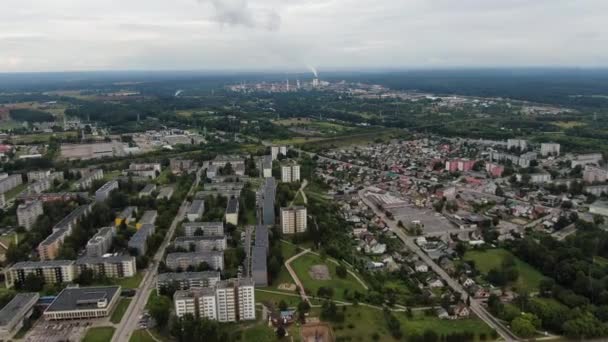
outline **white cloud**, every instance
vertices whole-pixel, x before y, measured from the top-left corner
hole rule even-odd
[[[374,0],[102,0],[4,0],[0,14],[0,71],[16,71],[126,69],[281,69],[305,68],[308,63],[321,69],[369,67],[527,66],[608,66],[608,26],[604,23],[608,14],[608,2],[604,0],[496,0]]]

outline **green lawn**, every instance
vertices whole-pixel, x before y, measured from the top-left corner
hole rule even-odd
[[[137,272],[135,276],[126,278],[118,278],[112,279],[112,284],[121,286],[124,289],[133,289],[138,288],[143,278],[144,274],[143,272]]]
[[[327,260],[322,260],[321,257],[309,253],[298,258],[291,264],[306,289],[307,294],[316,296],[318,289],[323,286],[332,288],[334,292],[333,298],[337,300],[344,300],[344,290],[351,292],[357,291],[364,294],[366,291],[356,279],[348,273],[346,278],[343,279],[337,276],[336,271],[337,265]],[[315,265],[325,265],[328,267],[331,278],[330,280],[317,280],[312,278],[309,273],[309,269]]]
[[[116,170],[112,171],[104,172],[104,176],[103,179],[108,181],[111,180],[112,180],[118,177],[122,174],[120,170]]]
[[[130,298],[121,298],[118,303],[111,316],[110,320],[111,322],[116,324],[120,323],[132,299]]]
[[[278,340],[273,329],[269,327],[263,322],[261,323],[247,328],[242,331],[241,341],[246,342],[254,341],[257,342],[273,342]]]
[[[285,301],[290,308],[296,308],[299,303],[301,302],[301,298],[294,292],[288,294],[286,291],[284,295],[276,293],[271,293],[259,291],[261,289],[256,289],[255,294],[255,298],[257,303],[270,303],[276,307],[278,307],[281,301]],[[311,300],[312,305],[317,304],[321,305],[323,301],[312,299]],[[271,291],[276,291],[275,289]]]
[[[483,251],[467,251],[463,259],[469,261],[474,261],[476,269],[485,275],[493,268],[500,268],[502,262],[505,257],[512,255],[508,250],[498,248],[500,249],[491,249]],[[528,264],[516,257],[515,258],[516,266],[519,273],[519,277],[514,286],[518,288],[531,292],[536,292],[538,289],[540,281],[544,279],[544,276],[538,271]]]
[[[131,342],[155,342],[155,340],[150,334],[147,330],[135,330],[131,336],[132,337],[128,340]]]
[[[344,323],[332,324],[336,339],[352,341],[373,341],[372,334],[377,333],[379,337],[378,341],[396,341],[390,334],[382,311],[364,306],[351,306],[346,309]],[[441,335],[458,332],[474,332],[477,336],[482,333],[489,337],[493,330],[478,319],[467,319],[450,321],[448,320],[440,320],[434,316],[425,316],[421,313],[414,314],[414,317],[408,318],[405,313],[399,312],[395,312],[394,314],[401,324],[401,329],[405,336],[407,337],[417,334],[421,334],[427,329],[432,330]]]
[[[81,342],[110,342],[114,333],[115,329],[114,327],[93,327],[88,329],[86,334]]]
[[[16,187],[4,193],[6,202],[7,201],[15,197],[27,188],[27,184],[26,183],[22,183]]]

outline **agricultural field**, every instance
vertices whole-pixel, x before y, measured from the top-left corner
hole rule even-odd
[[[467,251],[463,259],[467,261],[473,261],[477,270],[481,272],[485,277],[491,269],[500,268],[502,261],[509,256],[513,256],[508,250],[498,248],[500,249],[491,249],[483,251]],[[513,284],[516,288],[532,292],[538,291],[539,283],[545,278],[542,274],[531,266],[518,258],[514,257],[516,266],[519,273],[519,279]]]
[[[344,278],[340,278],[336,272],[337,265],[327,259],[323,259],[319,256],[308,253],[298,258],[292,262],[292,266],[306,290],[307,294],[316,296],[317,292],[320,287],[327,287],[333,289],[334,294],[333,298],[337,300],[343,300],[345,290],[352,293],[356,291],[363,293],[367,292],[364,288],[350,273]]]

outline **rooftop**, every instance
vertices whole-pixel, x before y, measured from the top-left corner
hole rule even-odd
[[[39,297],[39,293],[18,293],[13,299],[0,310],[0,326],[5,326],[15,319],[22,319],[19,314],[23,309],[28,309],[27,304],[33,301],[33,305],[37,301]]]
[[[72,260],[48,260],[46,261],[24,261],[15,263],[11,268],[32,268],[51,267],[55,267],[70,266],[75,262]]]
[[[66,288],[62,290],[45,312],[62,311],[71,311],[91,309],[98,309],[98,302],[105,300],[109,303],[116,296],[120,294],[120,286],[108,286],[104,287],[93,287],[71,288]]]
[[[160,273],[157,277],[157,281],[161,282],[168,281],[175,281],[191,279],[220,278],[220,272],[214,271],[205,271],[201,272],[180,272]]]
[[[237,199],[233,197],[228,200],[226,211],[227,214],[238,214],[239,203]]]

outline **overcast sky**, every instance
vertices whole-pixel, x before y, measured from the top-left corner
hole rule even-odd
[[[260,0],[2,0],[0,14],[0,71],[137,70],[288,70],[303,69],[308,65],[327,70],[339,68],[421,68],[519,66],[578,66],[587,67],[608,66],[608,0]]]

